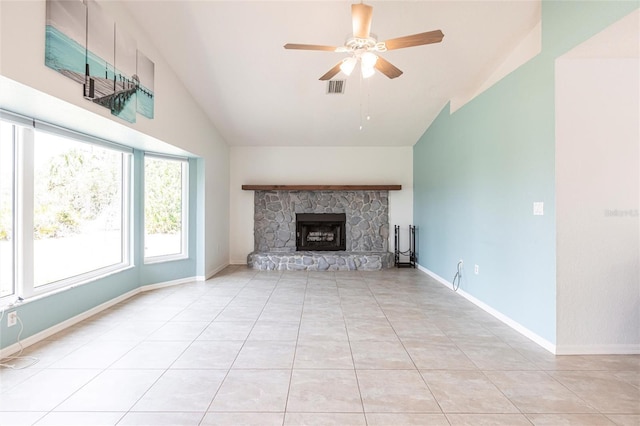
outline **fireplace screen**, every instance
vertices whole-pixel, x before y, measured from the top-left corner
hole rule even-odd
[[[345,230],[346,216],[344,213],[336,214],[322,214],[306,213],[296,215],[296,249],[299,251],[311,250],[316,251],[342,251],[346,250],[346,241]]]

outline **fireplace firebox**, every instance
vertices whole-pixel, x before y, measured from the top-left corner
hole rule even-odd
[[[346,215],[342,213],[335,214],[331,213],[298,213],[296,216],[296,250],[301,251],[346,251]]]

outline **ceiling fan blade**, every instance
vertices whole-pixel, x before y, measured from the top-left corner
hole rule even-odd
[[[441,30],[433,30],[435,31],[426,32],[392,39],[384,42],[387,50],[391,50],[410,47],[441,42],[444,36]]]
[[[335,51],[339,47],[331,46],[318,45],[302,44],[288,43],[284,45],[285,49],[308,50],[327,51]]]
[[[341,71],[340,67],[342,63],[342,61],[340,61],[332,68],[329,71],[318,79],[322,81],[329,80],[339,73]]]
[[[352,13],[353,35],[356,38],[361,38],[365,39],[369,37],[372,19],[372,15],[373,7],[362,3],[357,4],[351,4]]]
[[[388,61],[383,58],[379,56],[374,66],[376,69],[389,78],[392,79],[396,78],[403,74],[403,72]]]

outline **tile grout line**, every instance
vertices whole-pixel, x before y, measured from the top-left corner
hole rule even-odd
[[[230,373],[237,359],[245,345],[259,318],[261,313],[264,311],[264,305],[260,312],[260,313],[254,321],[252,326],[238,351],[226,372],[211,400],[207,407],[204,415],[203,420],[210,411],[213,404],[219,392],[222,388]],[[225,309],[238,295],[242,290],[246,289],[250,282],[254,279],[257,274],[256,272],[245,284],[241,289],[226,306]],[[223,309],[218,315],[222,314],[224,311]],[[272,289],[271,295],[274,290]],[[265,305],[267,303],[265,300]],[[214,322],[215,319],[211,321]]]
[[[367,286],[372,294],[377,303],[384,315],[386,320],[394,332],[403,349],[411,361],[423,382],[427,387],[433,399],[436,403],[439,409],[441,414],[445,414],[440,403],[434,394],[431,388],[418,368],[413,358],[407,349],[404,343],[398,334],[392,323],[389,319],[384,309],[380,304],[378,299],[375,294],[371,289],[368,282]],[[447,417],[447,422],[449,422]]]
[[[308,273],[305,273],[305,287],[304,296],[302,300],[302,308],[300,314],[300,320],[298,324],[298,328],[296,337],[296,341],[294,349],[294,354],[291,366],[291,371],[289,377],[289,384],[287,388],[287,392],[285,400],[285,404],[282,422],[282,426],[284,426],[287,419],[289,398],[291,390],[291,386],[293,378],[293,375],[297,353],[301,327],[302,323],[302,317],[304,313],[304,308],[306,299],[306,295],[308,286]]]
[[[353,350],[351,342],[351,337],[349,333],[349,328],[347,324],[346,320],[344,316],[344,311],[342,307],[342,297],[338,294],[342,316],[348,343],[353,365],[353,370],[360,399],[360,403],[362,408],[362,413],[365,421],[365,425],[368,425],[364,401],[360,384],[360,380],[358,376],[355,358],[353,354]],[[366,289],[369,289],[368,285]],[[336,284],[337,287],[337,281]]]

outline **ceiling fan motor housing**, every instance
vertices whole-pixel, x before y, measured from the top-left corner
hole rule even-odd
[[[345,50],[354,52],[363,51],[372,51],[383,52],[387,50],[384,42],[378,42],[374,34],[371,34],[371,36],[367,38],[363,38],[351,37],[346,40],[345,45]]]

